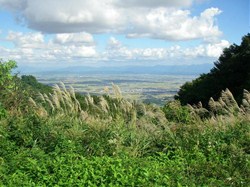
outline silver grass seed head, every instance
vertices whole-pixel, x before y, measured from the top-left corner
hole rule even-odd
[[[30,104],[31,104],[35,107],[37,107],[37,105],[35,101],[30,97],[29,96],[29,100]]]
[[[45,99],[42,93],[39,92],[38,95],[38,99],[43,100],[41,101],[45,102]]]

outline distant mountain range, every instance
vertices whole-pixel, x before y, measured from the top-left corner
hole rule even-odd
[[[47,69],[49,68],[27,67],[29,66],[23,67],[19,67],[18,70],[21,74],[70,74],[123,74],[170,74],[177,75],[175,74],[182,75],[198,75],[200,74],[209,72],[210,70],[213,66],[213,64],[201,64],[197,65],[187,65],[179,66],[181,65],[161,66],[132,66],[110,67],[95,67],[79,66],[75,66],[57,69],[53,68]]]

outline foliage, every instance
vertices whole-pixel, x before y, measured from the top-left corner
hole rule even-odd
[[[176,98],[180,100],[182,104],[197,104],[200,100],[206,107],[210,97],[217,99],[220,95],[221,90],[225,90],[227,88],[233,93],[238,103],[242,100],[243,89],[250,89],[250,34],[248,34],[242,38],[242,42],[239,46],[234,44],[224,50],[222,55],[219,57],[218,61],[214,63],[215,67],[207,74],[203,74],[198,78],[190,82],[185,83],[180,89]]]
[[[16,92],[15,92],[17,88],[16,86],[17,81],[17,77],[16,75],[12,75],[12,70],[17,66],[15,61],[10,60],[10,61],[5,62],[1,60],[0,61],[0,102],[2,106],[0,107],[2,108],[1,111],[2,115],[5,115],[5,108],[15,107],[16,106],[15,103],[18,99],[14,96],[16,96]]]
[[[4,119],[7,115],[7,112],[4,107],[3,107],[1,103],[0,104],[0,121],[3,117]]]
[[[31,76],[21,76],[21,78],[19,78],[17,74],[13,74],[12,71],[16,66],[16,62],[11,60],[6,62],[5,62],[1,60],[0,63],[0,101],[1,105],[0,112],[1,110],[0,115],[5,115],[5,110],[8,110],[17,115],[20,115],[20,113],[24,113],[28,111],[29,107],[28,103],[30,97],[36,97],[38,93],[45,93],[49,94],[52,90],[51,87],[42,84],[38,82],[37,81],[35,77]]]
[[[37,92],[35,80],[30,76],[25,82],[31,82],[30,86],[24,86],[19,79],[12,79],[15,89],[11,87],[5,88],[7,92],[11,91],[18,100],[10,99],[15,107],[10,107],[7,102],[0,106],[0,186],[247,186],[250,182],[250,164],[249,159],[250,151],[250,93],[244,89],[242,105],[238,104],[232,93],[227,89],[223,91],[218,99],[210,99],[209,105],[210,110],[205,109],[201,102],[194,106],[181,106],[180,102],[176,101],[168,103],[162,108],[124,99],[118,87],[113,85],[113,91],[108,91],[102,96],[80,96],[75,93],[73,88],[66,88],[64,84],[56,85],[51,92]],[[15,113],[18,107],[19,114]]]
[[[47,93],[47,94],[52,92],[52,91],[51,87],[38,82],[36,78],[34,76],[30,75],[22,75],[21,77],[21,81],[24,88],[22,89],[28,89],[33,92],[38,93],[36,92],[46,93]]]
[[[7,89],[11,89],[13,86],[12,82],[13,78],[12,74],[11,73],[12,69],[17,67],[15,66],[17,66],[15,61],[10,60],[10,61],[5,62],[0,59],[0,92],[1,92]]]
[[[242,102],[242,105],[239,106],[230,90],[226,89],[227,90],[222,90],[221,95],[218,99],[218,101],[216,101],[211,97],[208,104],[210,111],[202,107],[202,103],[200,102],[199,101],[198,105],[192,105],[194,106],[188,105],[188,106],[192,112],[197,114],[200,118],[204,117],[231,116],[245,116],[250,114],[250,93],[246,90],[244,90]]]
[[[191,112],[188,107],[184,106],[186,107],[181,106],[181,103],[179,101],[175,100],[176,101],[171,101],[166,104],[163,108],[163,112],[165,113],[166,118],[170,121],[172,121],[178,123],[185,123],[187,124],[193,121],[192,120]]]

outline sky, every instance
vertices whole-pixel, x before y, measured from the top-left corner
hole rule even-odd
[[[76,66],[128,66],[181,65],[214,63],[222,53],[223,49],[234,43],[240,44],[241,38],[249,32],[250,25],[249,0],[0,0],[0,59],[5,60],[15,60],[19,66],[42,67],[50,68]]]

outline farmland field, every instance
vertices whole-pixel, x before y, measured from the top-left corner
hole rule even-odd
[[[104,94],[104,88],[109,88],[110,91],[113,83],[119,86],[124,97],[128,99],[137,100],[153,103],[161,105],[167,101],[172,99],[177,92],[180,87],[184,82],[189,81],[197,77],[194,75],[167,75],[145,74],[41,74],[36,76],[39,82],[49,85],[53,85],[62,82],[67,86],[65,87],[71,86],[76,90],[74,91],[84,94],[91,93],[89,94],[99,95]]]

